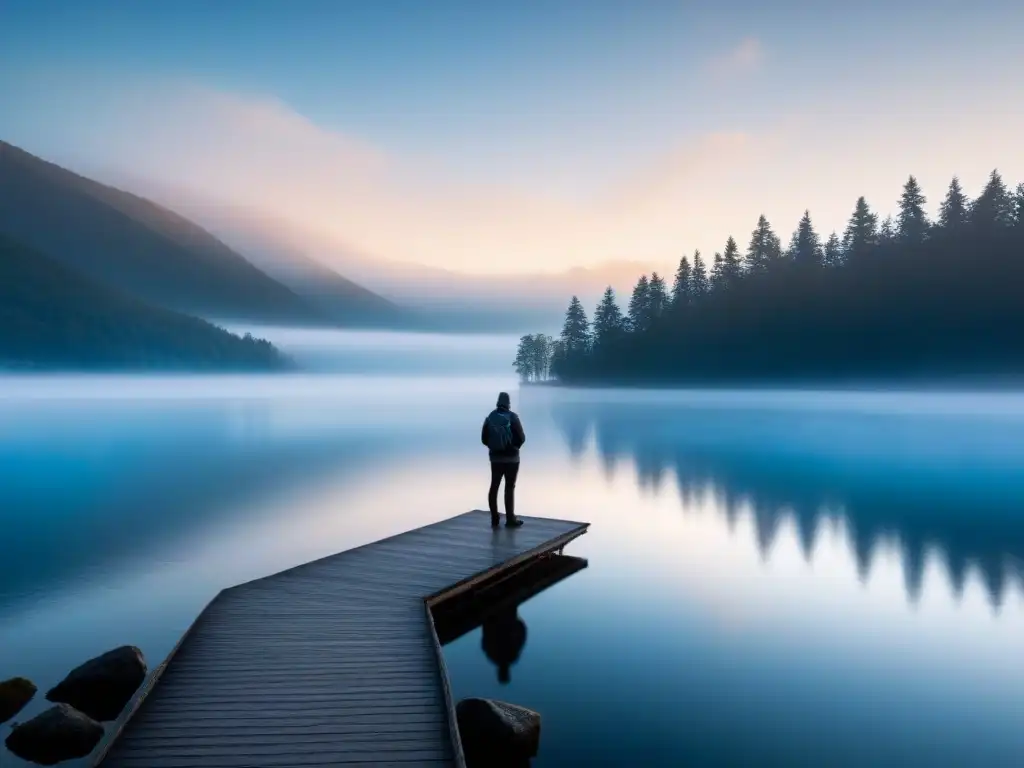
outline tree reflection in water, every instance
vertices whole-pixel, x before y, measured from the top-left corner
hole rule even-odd
[[[613,474],[619,462],[632,461],[641,490],[658,493],[673,473],[684,509],[710,491],[731,530],[745,510],[751,516],[759,550],[767,560],[780,526],[792,520],[805,558],[811,559],[818,531],[826,519],[845,527],[860,579],[867,579],[880,542],[898,540],[907,600],[916,601],[920,596],[925,565],[931,550],[939,554],[955,596],[961,597],[971,566],[979,570],[991,604],[997,609],[1003,602],[1010,579],[1022,580],[1024,553],[1024,443],[1024,420],[964,414],[868,413],[856,410],[741,408],[704,408],[664,400],[646,403],[640,393],[635,399],[552,401],[552,415],[574,459],[580,460],[592,443],[606,473]]]

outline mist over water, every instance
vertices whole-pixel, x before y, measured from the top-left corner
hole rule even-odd
[[[511,334],[468,334],[456,337],[450,334],[379,331],[339,331],[327,329],[296,329],[292,328],[229,326],[233,333],[249,333],[269,340],[280,348],[305,370],[315,372],[404,375],[478,376],[483,375],[510,376],[519,336]]]
[[[521,513],[592,521],[592,530],[566,551],[590,559],[589,567],[520,606],[529,636],[503,686],[475,631],[445,648],[456,695],[492,695],[535,708],[545,717],[539,765],[1018,765],[1024,752],[1018,702],[1024,683],[1024,588],[1024,396],[1014,394],[612,391],[517,387],[511,375],[514,338],[278,331],[263,333],[314,370],[290,375],[188,377],[108,376],[0,378],[0,678],[26,674],[45,691],[77,663],[118,644],[139,644],[154,667],[219,588],[484,505],[488,470],[478,428],[499,390],[508,389],[528,432],[517,496]],[[41,696],[20,719],[41,710]]]

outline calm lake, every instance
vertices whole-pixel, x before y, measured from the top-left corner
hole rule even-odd
[[[28,675],[44,690],[83,660],[119,644],[138,644],[155,666],[218,589],[486,504],[487,465],[478,430],[499,389],[509,389],[528,433],[517,495],[520,513],[591,521],[591,531],[566,549],[590,565],[520,606],[528,636],[502,683],[476,629],[445,648],[456,697],[487,695],[535,708],[544,718],[538,765],[751,766],[1018,766],[1024,764],[1024,589],[1024,396],[1006,394],[618,391],[518,387],[509,374],[515,338],[300,334],[280,339],[318,372],[283,377],[0,377],[0,678]],[[20,719],[42,708],[41,696]],[[4,752],[0,765],[20,764]]]

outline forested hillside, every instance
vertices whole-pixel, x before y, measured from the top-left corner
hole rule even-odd
[[[286,368],[289,364],[269,342],[248,337],[241,338],[198,318],[155,307],[100,284],[57,263],[41,253],[0,234],[0,369],[31,369],[270,370]]]
[[[0,232],[93,279],[159,306],[208,317],[288,324],[328,324],[322,314],[288,287],[274,280],[208,232],[180,216],[145,199],[92,181],[0,141]]]

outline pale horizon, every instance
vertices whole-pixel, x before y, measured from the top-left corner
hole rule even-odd
[[[945,8],[911,2],[900,12],[872,2],[847,18],[826,19],[790,2],[770,22],[751,6],[746,24],[719,12],[652,5],[630,14],[614,4],[565,4],[563,12],[481,10],[459,3],[440,3],[433,14],[397,2],[386,13],[337,11],[308,17],[271,2],[253,4],[251,18],[226,10],[205,16],[200,6],[138,10],[96,41],[75,41],[72,9],[43,25],[46,2],[15,13],[0,42],[0,88],[0,138],[85,175],[129,177],[289,222],[288,243],[344,272],[343,254],[481,275],[556,273],[631,261],[667,272],[697,248],[710,260],[732,235],[743,250],[759,214],[765,213],[785,244],[807,208],[821,237],[842,229],[860,194],[883,218],[892,212],[908,174],[918,177],[933,215],[954,174],[973,198],[996,167],[1011,185],[1024,179],[1024,89],[1018,80],[1024,57],[1013,30],[1024,28],[1024,11],[1004,1]],[[472,36],[442,42],[429,36],[448,21]],[[376,47],[352,42],[386,27],[397,37]],[[803,18],[816,29],[806,47],[793,44]],[[92,19],[114,18],[113,4],[97,3]],[[189,22],[211,24],[208,34],[188,35]],[[910,7],[928,14],[928,35]],[[22,47],[31,31],[42,51]],[[280,40],[267,41],[275,24],[284,27]],[[147,45],[161,22],[159,45]],[[857,39],[829,39],[844,30]]]

